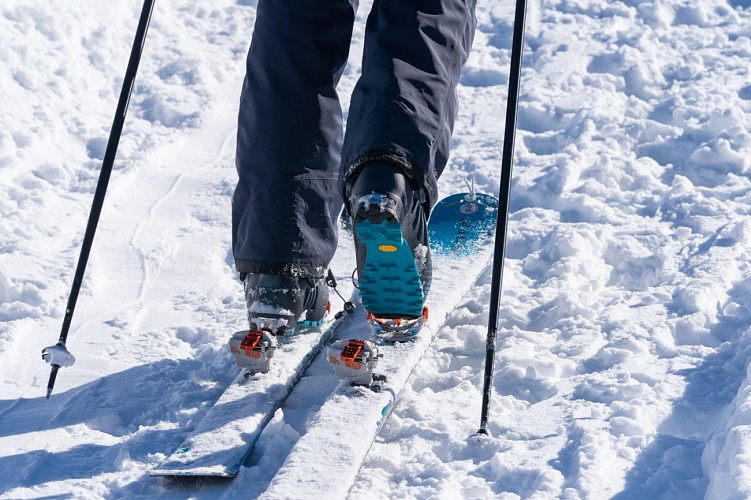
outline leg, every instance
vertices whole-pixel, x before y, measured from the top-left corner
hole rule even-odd
[[[335,87],[347,61],[356,4],[347,0],[260,0],[240,103],[236,163],[239,179],[232,201],[232,218],[233,250],[237,270],[242,273],[280,273],[292,266],[316,274],[329,264],[337,245],[336,220],[342,205],[336,186],[342,139],[342,120],[341,109]]]
[[[474,0],[415,0],[409,1],[375,0],[367,25],[363,71],[352,98],[342,157],[341,188],[347,199],[346,186],[363,164],[374,161],[385,161],[398,165],[414,180],[414,184],[424,197],[426,211],[438,200],[436,182],[447,162],[449,143],[457,110],[456,88],[462,68],[467,59],[475,28]]]
[[[432,269],[426,217],[437,198],[437,180],[447,162],[449,144],[457,108],[456,88],[462,67],[467,59],[475,28],[474,0],[375,0],[367,25],[362,75],[353,94],[343,149],[340,187],[353,220],[361,298],[368,311],[376,317],[391,319],[416,319],[422,316],[432,277]]]

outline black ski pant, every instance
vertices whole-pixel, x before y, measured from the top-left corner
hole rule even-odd
[[[362,73],[351,98],[345,135],[342,112],[336,89],[348,58],[357,0],[259,0],[239,109],[236,163],[239,179],[232,201],[232,227],[234,259],[238,272],[270,272],[292,263],[297,267],[325,268],[331,260],[337,247],[336,226],[347,181],[363,163],[376,160],[399,164],[419,187],[428,209],[437,201],[437,179],[447,163],[449,143],[457,110],[456,86],[471,45],[475,27],[474,0],[375,0],[366,25]]]

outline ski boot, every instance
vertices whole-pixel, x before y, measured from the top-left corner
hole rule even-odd
[[[411,186],[408,178],[401,169],[388,163],[373,162],[362,167],[354,181],[348,188],[349,206],[354,224],[354,234],[361,299],[368,313],[368,319],[382,339],[392,341],[405,340],[417,334],[421,325],[427,318],[427,311],[424,306],[431,282],[432,268],[425,210],[417,191]]]
[[[238,365],[248,370],[248,374],[268,371],[270,362],[278,343],[277,337],[293,336],[299,327],[315,327],[321,325],[326,314],[330,311],[329,294],[323,274],[319,276],[303,276],[291,269],[290,272],[276,274],[248,273],[243,278],[250,329],[246,331],[237,332],[230,340],[230,350],[235,356]]]

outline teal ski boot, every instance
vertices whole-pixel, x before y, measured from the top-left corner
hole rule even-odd
[[[430,287],[432,268],[425,211],[417,191],[410,184],[408,177],[397,167],[387,163],[370,163],[362,167],[349,189],[349,206],[354,224],[354,233],[361,300],[377,333],[397,339],[416,334],[427,315],[424,305]]]

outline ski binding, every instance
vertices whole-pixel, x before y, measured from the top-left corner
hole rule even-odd
[[[333,367],[335,375],[340,379],[353,385],[367,386],[378,392],[383,378],[373,372],[381,355],[374,341],[358,339],[340,339],[332,344],[327,350],[328,360]]]
[[[263,330],[253,330],[236,332],[229,340],[229,346],[238,366],[246,370],[246,377],[256,373],[263,373],[268,372],[270,365],[271,358],[273,358],[277,345],[277,338],[264,328]]]
[[[422,315],[415,318],[382,318],[368,312],[367,319],[378,338],[385,342],[403,342],[412,340],[420,331],[422,327],[428,320],[428,308],[424,305]]]

